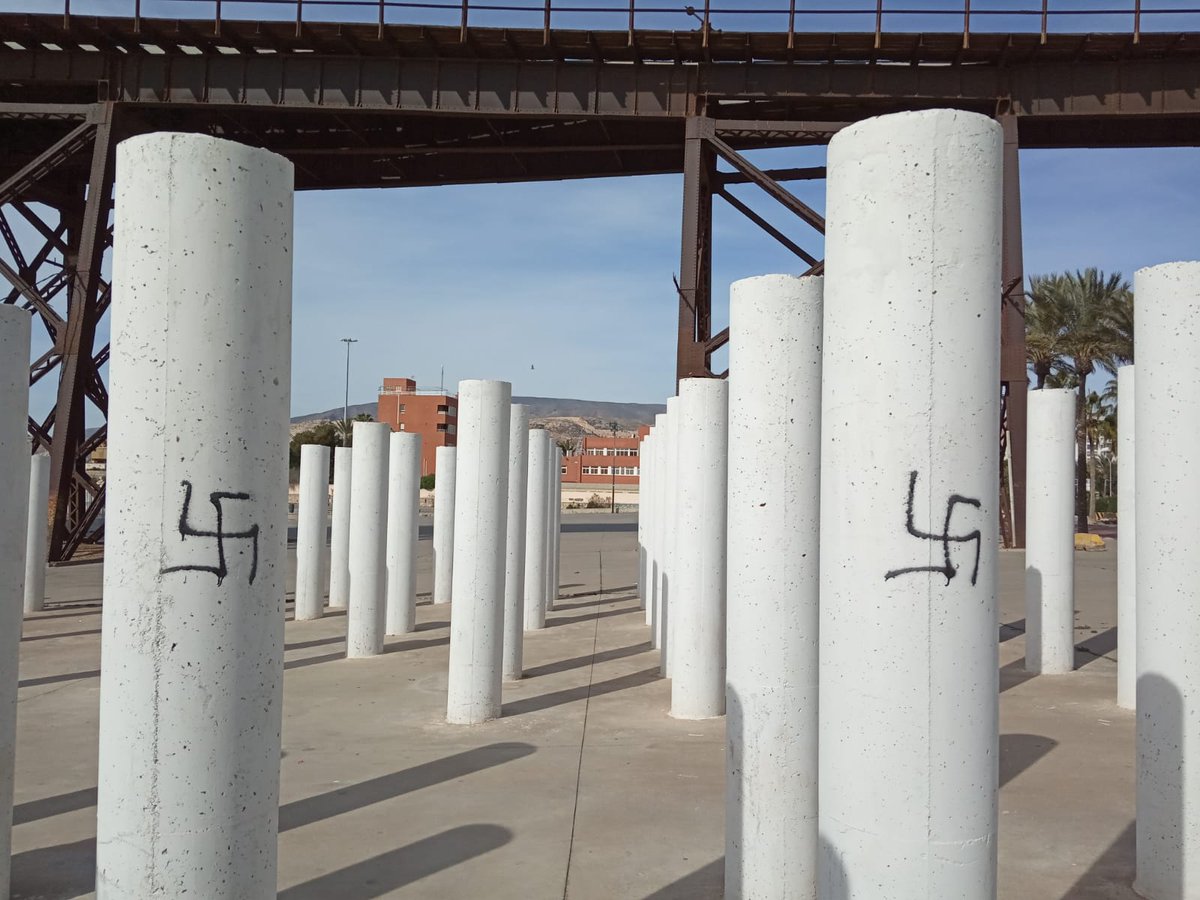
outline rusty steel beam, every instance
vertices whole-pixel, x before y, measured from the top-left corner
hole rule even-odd
[[[711,352],[708,348],[711,332],[712,204],[716,171],[716,156],[710,142],[714,134],[712,119],[697,116],[688,120],[684,149],[683,219],[679,278],[677,288],[679,307],[679,318],[677,348],[677,379],[711,376]]]
[[[56,348],[61,356],[55,423],[52,437],[49,518],[50,535],[49,556],[51,563],[69,560],[95,520],[104,494],[88,495],[92,486],[85,474],[80,450],[84,442],[84,401],[94,374],[93,345],[100,312],[97,307],[101,283],[100,271],[108,233],[108,218],[113,187],[114,139],[112,105],[105,105],[98,117],[85,199],[74,244],[67,323]]]
[[[1011,534],[1005,536],[1007,546],[1025,547],[1025,516],[1027,392],[1027,379],[1025,333],[1025,305],[1019,169],[1019,142],[1017,122],[1010,115],[1000,118],[1004,136],[1003,163],[1003,189],[1001,351],[1001,381],[1007,393],[1006,404],[1007,444],[1011,461],[1010,498],[1000,498],[1003,504],[1011,504]]]
[[[772,225],[755,211],[722,187],[717,192],[725,201],[796,256],[804,260],[808,266],[816,266],[819,261]]]

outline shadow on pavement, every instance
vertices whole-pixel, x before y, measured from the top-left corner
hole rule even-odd
[[[585,666],[594,663],[604,662],[638,655],[652,649],[652,644],[648,641],[625,647],[607,650],[529,668],[524,673],[525,678],[535,677],[564,671]]]
[[[97,790],[94,786],[76,791],[22,803],[13,808],[13,825],[18,826],[42,819],[92,807],[96,804]]]
[[[343,787],[281,806],[279,814],[279,832],[283,832],[347,813],[437,784],[449,781],[533,754],[537,748],[527,743],[506,742],[487,745],[393,773]]]
[[[21,852],[12,856],[11,877],[11,895],[14,900],[25,898],[40,900],[66,900],[90,893],[95,886],[96,844],[94,837],[75,842]]]
[[[603,681],[518,700],[503,704],[502,716],[509,717],[546,709],[572,702],[640,686],[651,683],[660,679],[658,667],[654,667]]]
[[[723,857],[713,861],[681,879],[645,897],[644,900],[717,900],[723,896],[725,862]]]
[[[1121,834],[1063,896],[1060,900],[1096,900],[1102,898],[1137,900],[1138,895],[1131,889],[1134,875],[1136,848],[1136,831],[1134,822],[1130,822]]]
[[[999,743],[999,784],[1002,788],[1015,777],[1031,767],[1058,746],[1058,742],[1050,738],[1040,735],[1017,733],[1000,734]]]
[[[64,682],[94,678],[100,675],[100,670],[91,670],[82,672],[66,673],[57,675],[36,677],[20,680],[18,686],[24,688]]]
[[[1075,645],[1075,668],[1079,669],[1115,651],[1117,647],[1117,629],[1114,627],[1093,636]]]
[[[478,824],[454,828],[308,881],[280,892],[277,900],[365,900],[378,897],[508,844],[514,835],[508,829],[492,824]]]

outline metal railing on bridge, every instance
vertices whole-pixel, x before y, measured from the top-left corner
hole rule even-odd
[[[969,46],[972,33],[995,32],[1039,34],[1043,43],[1054,33],[1103,32],[1129,34],[1135,43],[1144,32],[1200,31],[1200,6],[1191,0],[958,0],[850,0],[828,5],[829,0],[701,0],[689,5],[666,5],[660,0],[594,0],[575,4],[550,0],[510,3],[481,0],[125,0],[136,30],[143,17],[210,19],[217,35],[224,19],[294,21],[298,37],[307,21],[378,24],[381,36],[387,24],[457,27],[464,42],[471,26],[540,29],[547,44],[554,28],[626,31],[631,45],[638,30],[689,30],[701,33],[704,47],[715,31],[786,33],[790,49],[797,34],[839,32],[874,33],[877,48],[885,32],[957,32],[961,26],[964,47]],[[86,11],[87,0],[61,0],[65,26],[69,26],[72,15],[112,15],[115,3],[105,2],[103,13]],[[182,8],[204,11],[201,16],[176,14]],[[333,19],[322,15],[336,9]]]

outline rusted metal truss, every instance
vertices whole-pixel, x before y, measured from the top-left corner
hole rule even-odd
[[[108,397],[101,371],[108,358],[108,346],[95,348],[97,326],[109,306],[109,284],[100,276],[105,252],[111,241],[110,217],[114,136],[111,104],[98,104],[68,113],[48,108],[41,117],[31,110],[22,111],[24,127],[35,131],[49,122],[59,126],[67,122],[67,132],[0,182],[0,231],[11,262],[0,257],[0,278],[10,286],[2,301],[27,308],[45,329],[44,350],[30,364],[31,387],[57,370],[58,388],[55,402],[44,419],[29,418],[32,451],[50,452],[49,552],[52,563],[69,559],[83,540],[100,538],[100,515],[104,505],[104,487],[87,473],[87,458],[106,441],[107,427],[103,423],[89,434],[85,433],[85,407],[88,403],[106,421]],[[19,220],[24,242],[12,225]]]

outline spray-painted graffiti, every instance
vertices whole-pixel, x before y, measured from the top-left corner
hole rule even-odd
[[[216,576],[219,586],[228,574],[225,544],[227,540],[250,540],[252,557],[248,582],[253,583],[257,574],[259,525],[255,524],[242,531],[224,531],[225,510],[222,505],[227,501],[249,501],[253,499],[248,493],[234,492],[213,492],[209,494],[209,501],[215,510],[216,530],[202,530],[190,523],[193,486],[190,481],[185,480],[180,483],[186,489],[177,528],[182,540],[186,542],[188,538],[215,538],[217,558],[215,565],[190,564],[166,567],[161,570],[162,574],[187,571],[208,572]]]
[[[910,474],[906,507],[906,529],[909,534],[922,540],[935,541],[942,543],[944,562],[941,566],[918,566],[895,569],[887,572],[884,577],[886,581],[901,575],[925,572],[942,574],[946,579],[947,586],[958,573],[958,567],[953,564],[951,558],[951,544],[975,542],[975,560],[971,575],[971,585],[976,584],[979,569],[982,539],[981,531],[977,529],[966,534],[954,535],[950,533],[951,520],[957,506],[970,506],[978,509],[982,506],[979,500],[953,494],[948,498],[943,529],[940,534],[924,532],[916,528],[913,521],[915,489],[918,478],[918,472],[913,470]]]

